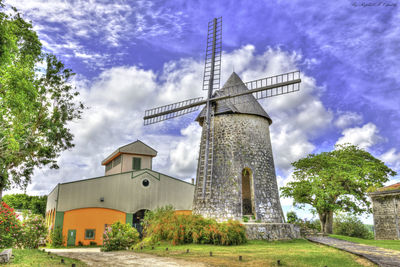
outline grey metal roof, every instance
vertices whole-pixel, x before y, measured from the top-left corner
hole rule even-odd
[[[109,160],[114,158],[117,155],[121,153],[148,155],[154,157],[157,155],[157,151],[152,148],[141,141],[137,139],[137,141],[131,143],[123,146],[114,151],[113,153],[108,156],[102,161],[102,165],[105,165]]]
[[[244,95],[231,100],[223,100],[216,103],[215,115],[224,114],[230,114],[234,113],[239,114],[248,114],[257,115],[266,118],[269,122],[269,124],[272,124],[272,120],[267,113],[254,97],[251,93],[247,95]],[[214,92],[213,97],[220,96],[228,95],[234,90],[235,93],[244,92],[248,90],[248,89],[238,75],[234,71],[222,88]],[[198,121],[202,124],[205,116],[205,106],[195,120]]]

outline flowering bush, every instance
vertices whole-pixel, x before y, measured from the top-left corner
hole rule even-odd
[[[47,233],[47,229],[45,221],[42,215],[31,215],[23,222],[22,226],[19,240],[18,241],[20,247],[29,248],[31,249],[40,247],[38,245],[44,244]]]
[[[109,226],[106,230],[103,235],[103,244],[102,251],[124,250],[130,247],[139,241],[139,234],[135,228],[128,224],[124,224],[120,222],[116,222]]]
[[[246,243],[245,227],[236,221],[231,221],[219,223],[212,219],[206,219],[198,215],[176,215],[171,207],[166,207],[164,208],[160,208],[154,211],[147,212],[143,221],[144,230],[144,234],[146,242],[151,241],[153,244],[162,240],[171,241],[173,245],[179,244],[190,243],[212,244],[219,245],[234,245]]]
[[[9,207],[6,203],[2,202],[0,206],[0,248],[13,247],[16,243],[16,242],[19,238],[20,232],[20,228],[21,228],[19,220],[17,218],[18,215],[16,215],[13,209]]]

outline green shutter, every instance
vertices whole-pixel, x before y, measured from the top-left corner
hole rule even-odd
[[[63,222],[64,216],[64,212],[56,212],[55,219],[54,227],[60,227],[58,228],[63,229]]]
[[[133,170],[140,170],[141,168],[141,158],[136,158],[134,157],[132,161],[132,166]]]
[[[131,213],[126,213],[126,223],[129,223],[132,227],[133,218],[133,214]]]

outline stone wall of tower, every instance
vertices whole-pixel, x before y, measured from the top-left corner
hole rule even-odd
[[[273,160],[272,149],[270,140],[269,125],[267,119],[256,115],[238,114],[223,114],[214,117],[214,141],[213,164],[213,176],[210,189],[206,195],[205,199],[201,198],[203,180],[198,171],[193,208],[193,212],[208,217],[215,218],[221,221],[229,219],[241,219],[243,215],[242,210],[242,172],[244,168],[250,169],[253,177],[254,203],[256,218],[262,222],[273,223],[284,223],[284,218],[280,202]],[[200,150],[199,161],[204,155],[204,151]],[[202,138],[202,144],[206,138]]]

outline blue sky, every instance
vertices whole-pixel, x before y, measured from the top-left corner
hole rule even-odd
[[[85,113],[82,120],[70,124],[75,137],[76,147],[60,156],[60,170],[39,169],[27,191],[32,194],[47,194],[57,183],[103,175],[104,169],[99,162],[117,147],[140,138],[160,152],[153,167],[158,171],[183,179],[195,177],[200,128],[193,120],[196,114],[144,128],[142,121],[144,110],[156,106],[204,95],[201,86],[207,24],[214,17],[223,16],[223,33],[222,84],[233,69],[246,81],[297,69],[303,73],[301,92],[261,101],[274,122],[271,127],[271,136],[279,186],[285,185],[291,178],[292,171],[290,163],[308,154],[331,150],[336,143],[350,142],[363,147],[395,170],[400,172],[400,64],[399,60],[400,42],[400,16],[398,0],[378,1],[306,1],[229,1],[45,1],[19,0],[6,2],[17,7],[26,19],[31,20],[46,50],[55,54],[77,74],[73,82],[81,93],[81,98],[90,108]],[[291,209],[291,201],[283,198],[282,203],[285,210]],[[400,181],[397,175],[390,183]]]

